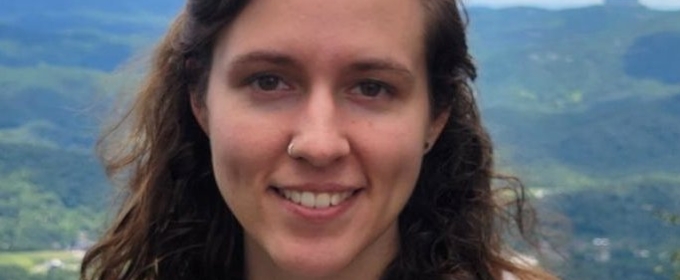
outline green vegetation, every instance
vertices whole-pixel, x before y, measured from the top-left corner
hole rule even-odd
[[[79,264],[82,258],[82,252],[74,251],[34,251],[30,252],[22,252],[0,253],[0,280],[72,280],[78,278]]]
[[[0,252],[50,249],[65,249],[83,246],[82,243],[86,243],[87,234],[94,235],[102,223],[102,213],[89,208],[83,204],[70,207],[66,205],[57,193],[39,189],[38,187],[29,181],[30,176],[29,172],[16,172],[0,178],[0,212]]]
[[[470,10],[471,45],[480,69],[478,88],[484,117],[497,147],[499,168],[506,173],[519,175],[535,196],[548,230],[556,243],[547,247],[543,261],[570,279],[680,279],[679,227],[672,213],[680,213],[680,176],[676,170],[680,164],[680,71],[677,57],[680,46],[680,12],[593,7],[558,11],[522,8]],[[112,191],[93,153],[93,143],[115,93],[134,87],[139,76],[116,70],[147,52],[183,1],[89,1],[87,5],[74,0],[55,1],[39,0],[26,5],[16,0],[0,11],[0,280],[75,279],[78,256],[69,250],[87,246],[99,233],[114,206]],[[57,259],[64,263],[49,270],[45,264]]]
[[[678,12],[661,12],[642,9],[619,9],[600,6],[573,10],[553,11],[534,9],[475,9],[470,12],[472,33],[471,44],[480,64],[480,81],[479,86],[485,107],[506,107],[526,112],[555,113],[577,110],[599,103],[627,97],[653,98],[680,93],[680,84],[665,76],[677,73],[677,63],[670,56],[675,51],[667,51],[678,45],[676,34],[678,27]],[[579,98],[573,99],[573,92],[578,92]]]
[[[12,266],[20,268],[31,273],[46,273],[49,268],[49,262],[55,260],[62,263],[60,266],[63,270],[68,270],[75,271],[79,270],[79,264],[82,257],[82,251],[33,251],[29,252],[0,253],[0,267],[7,267]]]
[[[77,272],[58,269],[53,269],[48,271],[44,273],[34,273],[36,274],[29,273],[22,269],[18,267],[12,266],[0,266],[0,280],[71,280],[78,279],[78,274]]]
[[[676,280],[680,280],[680,248],[667,255],[668,261],[666,265],[660,264],[655,267],[655,271],[660,274],[668,274],[672,275],[672,279]],[[666,223],[671,226],[680,227],[680,214],[677,214],[677,212],[670,212],[663,210],[657,212],[658,217]]]
[[[0,85],[2,89],[0,93],[3,97],[12,97],[30,90],[44,90],[53,91],[69,97],[81,97],[89,93],[93,90],[93,85],[106,77],[106,73],[102,71],[94,69],[63,66],[57,66],[41,63],[34,66],[12,67],[0,66]]]

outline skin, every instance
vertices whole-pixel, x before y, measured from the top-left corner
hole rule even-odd
[[[222,196],[244,229],[247,279],[377,279],[398,250],[397,218],[411,194],[418,176],[426,142],[433,143],[443,127],[446,115],[430,118],[424,48],[424,12],[418,0],[359,0],[337,1],[299,0],[256,0],[249,4],[230,26],[224,30],[216,46],[205,99],[192,98],[192,109],[197,120],[209,138],[215,177]],[[279,195],[274,188],[289,188],[321,190],[338,187],[358,190],[344,211],[329,218],[311,219],[290,210],[290,203]],[[293,157],[286,152],[290,143],[294,144]]]

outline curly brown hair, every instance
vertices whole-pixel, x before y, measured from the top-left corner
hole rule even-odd
[[[191,94],[205,94],[213,49],[219,33],[240,13],[248,1],[228,0],[189,0],[155,52],[151,67],[129,111],[120,121],[103,135],[97,146],[110,178],[123,178],[125,197],[116,220],[101,239],[86,254],[81,267],[81,279],[243,279],[243,230],[220,195],[212,174],[208,139],[192,115],[190,104]],[[499,176],[494,173],[491,141],[481,122],[472,87],[476,71],[466,43],[466,23],[457,0],[421,0],[428,15],[426,44],[432,118],[449,111],[449,118],[439,138],[425,158],[415,190],[399,217],[400,252],[384,272],[382,279],[501,279],[503,273],[509,273],[520,279],[557,279],[540,269],[512,261],[511,252],[503,243],[501,221],[514,221],[522,234],[529,233],[523,186],[516,183],[514,199],[500,203],[497,189],[492,188],[492,181]],[[506,211],[509,203],[516,211]]]

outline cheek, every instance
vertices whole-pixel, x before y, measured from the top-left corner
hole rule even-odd
[[[250,172],[248,167],[254,163],[244,164],[239,163],[251,161],[242,151],[245,149],[246,139],[242,139],[239,135],[231,132],[239,126],[230,127],[231,124],[220,124],[216,119],[212,119],[211,126],[210,144],[212,153],[213,172],[218,186],[228,205],[233,208],[230,198],[235,197],[234,193],[238,191],[238,186],[248,184],[248,180],[249,176],[245,176]]]
[[[389,190],[392,196],[399,196],[398,201],[407,199],[416,182],[420,169],[422,158],[424,153],[425,127],[419,118],[400,118],[373,125],[370,129],[372,133],[366,133],[363,140],[364,145],[360,148],[365,151],[363,160],[370,180],[377,186]]]
[[[237,110],[224,110],[225,114],[217,112],[210,115],[210,143],[212,154],[213,168],[217,183],[226,200],[244,191],[265,184],[265,179],[274,167],[277,153],[281,146],[278,142],[282,137],[278,136],[280,134],[276,129],[266,126],[267,122],[258,122],[256,118],[247,117],[246,113]]]

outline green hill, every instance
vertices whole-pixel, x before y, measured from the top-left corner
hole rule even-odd
[[[479,84],[483,102],[486,108],[501,107],[543,112],[570,111],[583,109],[596,103],[631,97],[645,98],[671,95],[680,93],[680,83],[668,76],[678,77],[676,54],[673,50],[679,46],[676,36],[680,31],[680,12],[662,12],[643,9],[621,9],[605,7],[592,7],[580,9],[554,11],[535,9],[474,9],[470,10],[472,47],[480,64],[481,78]]]
[[[667,279],[669,271],[662,269],[669,259],[673,248],[680,248],[676,238],[680,233],[680,229],[662,223],[658,212],[680,213],[676,200],[680,197],[680,156],[680,59],[676,50],[680,49],[680,12],[661,12],[638,8],[591,7],[579,9],[556,11],[523,8],[509,9],[474,9],[470,10],[472,47],[476,55],[480,69],[478,89],[485,119],[499,150],[502,169],[521,175],[528,186],[541,189],[535,193],[542,195],[541,209],[558,217],[548,215],[543,219],[557,222],[569,241],[558,242],[559,252],[570,261],[557,265],[567,279]],[[595,244],[607,240],[607,247]]]
[[[483,112],[495,141],[500,144],[504,163],[529,170],[562,170],[538,175],[530,174],[531,179],[542,185],[554,185],[558,175],[617,180],[621,176],[651,173],[677,174],[680,150],[676,143],[680,138],[680,77],[678,52],[673,50],[680,49],[680,12],[662,12],[639,8],[618,8],[600,6],[587,8],[556,11],[523,8],[503,9],[474,9],[470,10],[472,47],[476,55],[480,69],[479,94],[484,108]],[[569,187],[558,183],[556,187]]]

